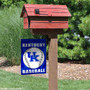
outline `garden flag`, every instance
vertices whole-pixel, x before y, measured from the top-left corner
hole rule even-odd
[[[44,39],[21,39],[21,75],[34,74],[42,74],[46,73],[46,40]]]

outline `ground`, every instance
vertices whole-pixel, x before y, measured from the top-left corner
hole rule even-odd
[[[64,79],[79,80],[90,80],[90,65],[88,64],[77,64],[63,63],[58,63],[58,79],[61,79],[59,80]],[[21,66],[20,65],[18,66],[5,66],[1,65],[0,68],[0,69],[10,72],[21,74]],[[42,74],[30,75],[32,76],[41,77],[48,78],[48,63],[49,63],[47,59],[47,73],[46,74]],[[6,59],[1,57],[0,59],[0,63],[1,63]]]

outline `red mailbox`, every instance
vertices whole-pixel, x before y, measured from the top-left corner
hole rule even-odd
[[[30,31],[34,34],[48,35],[50,33],[54,33],[58,34],[62,33],[62,30],[66,28],[68,28],[68,17],[72,16],[71,15],[68,10],[66,5],[49,5],[33,4],[24,4],[23,9],[21,14],[21,18],[22,16],[24,20],[24,29],[29,29],[30,27]]]
[[[57,90],[58,88],[57,70],[57,54],[58,56],[57,51],[58,48],[56,47],[58,46],[57,39],[57,34],[60,34],[64,31],[62,30],[68,28],[68,17],[71,17],[71,15],[68,10],[66,5],[48,5],[32,4],[24,4],[23,9],[21,14],[21,18],[22,16],[24,20],[24,29],[28,29],[30,28],[31,33],[36,35],[40,34],[38,35],[48,35],[50,39],[49,46],[48,56],[49,60],[49,90]]]

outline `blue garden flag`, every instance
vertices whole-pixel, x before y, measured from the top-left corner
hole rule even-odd
[[[34,74],[42,74],[46,73],[46,40],[44,39],[21,39],[21,75]]]

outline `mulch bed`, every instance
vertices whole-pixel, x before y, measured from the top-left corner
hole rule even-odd
[[[58,63],[58,79],[61,79],[59,80],[63,79],[78,80],[90,80],[90,65],[88,64],[78,64],[64,63]],[[20,65],[18,66],[3,66],[3,64],[0,68],[1,70],[5,70],[6,71],[15,73],[20,74],[21,74],[21,66]],[[39,77],[48,78],[48,74],[49,70],[48,72],[48,66],[49,62],[47,60],[47,73],[45,74],[39,74],[31,75],[29,76],[34,76]],[[0,61],[3,61],[5,59],[1,58],[0,57]]]

